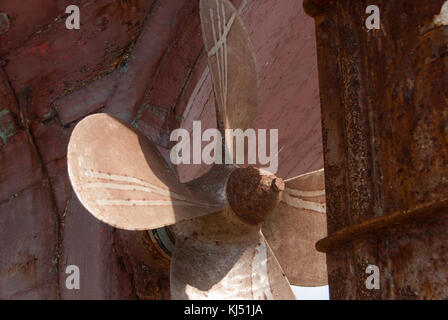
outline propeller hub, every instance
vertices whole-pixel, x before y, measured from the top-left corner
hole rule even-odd
[[[280,201],[282,192],[285,187],[283,180],[274,175],[254,167],[249,167],[245,168],[236,168],[231,174],[228,180],[226,190],[228,201],[233,211],[242,219],[246,222],[253,225],[260,224],[264,222],[266,218],[278,204]]]

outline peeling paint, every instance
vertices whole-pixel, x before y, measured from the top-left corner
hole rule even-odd
[[[4,109],[0,111],[0,119],[4,116],[8,114],[9,114],[9,110],[5,109]]]
[[[14,125],[11,121],[12,120],[8,119],[3,120],[4,117],[10,114],[9,110],[7,109],[2,109],[4,110],[0,110],[0,138],[2,141],[4,146],[7,143],[8,139],[15,135],[16,131],[16,129]]]
[[[446,1],[442,6],[440,14],[435,16],[434,19],[434,24],[437,26],[444,26],[448,25],[448,1]]]

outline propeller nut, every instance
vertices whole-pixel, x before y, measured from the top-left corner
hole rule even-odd
[[[262,223],[277,205],[280,201],[282,192],[285,187],[283,180],[271,174],[254,167],[249,167],[245,168],[236,168],[231,174],[228,180],[226,189],[228,201],[233,211],[242,219],[246,222],[253,225]]]

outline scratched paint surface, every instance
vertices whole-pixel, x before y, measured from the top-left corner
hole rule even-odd
[[[0,130],[6,130],[0,139],[0,227],[6,232],[0,232],[0,298],[125,298],[160,299],[168,298],[168,262],[152,245],[147,233],[116,231],[91,217],[73,194],[67,174],[66,156],[68,140],[75,124],[86,115],[99,111],[112,113],[132,123],[155,142],[164,156],[169,157],[169,132],[182,124],[189,129],[192,119],[203,119],[203,128],[215,126],[213,96],[200,30],[198,2],[184,0],[162,1],[86,1],[31,0],[24,6],[13,0],[4,0],[0,9],[10,17],[8,31],[0,35],[0,64],[5,73],[0,73],[0,111],[4,114],[0,121]],[[291,0],[234,1],[241,9],[242,17],[248,28],[256,53],[260,84],[260,111],[256,127],[270,128],[273,124],[280,129],[280,172],[282,177],[290,177],[322,167],[319,106],[313,20],[303,13],[300,1]],[[68,32],[64,27],[64,9],[69,4],[79,4],[82,14],[81,30]],[[76,263],[82,271],[80,291],[65,290],[65,266]],[[191,178],[205,168],[194,168],[187,171],[186,178]]]

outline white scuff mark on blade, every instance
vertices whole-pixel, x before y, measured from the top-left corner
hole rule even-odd
[[[435,16],[434,19],[434,25],[440,26],[444,26],[448,25],[448,1],[446,1],[442,6],[440,14]]]
[[[285,191],[286,192],[292,195],[296,196],[309,198],[312,197],[324,196],[325,194],[325,190],[321,190],[309,191],[300,190],[288,188],[286,188]]]
[[[153,192],[161,195],[170,196],[179,200],[188,201],[185,197],[176,193],[169,191],[171,190],[166,190],[159,187],[137,178],[125,176],[99,172],[91,170],[86,170],[85,173],[87,177],[107,180],[119,182],[134,183],[151,189]]]
[[[267,249],[263,241],[262,243],[258,245],[255,249],[255,254],[252,263],[252,281],[253,299],[258,300],[265,299],[272,300],[273,298],[269,282],[268,270],[267,265]]]
[[[216,0],[216,16],[215,18],[214,10],[210,8],[210,18],[214,45],[208,52],[209,57],[215,56],[218,70],[219,96],[223,111],[223,114],[226,114],[227,105],[228,83],[228,52],[227,41],[228,35],[237,17],[236,12],[233,12],[229,20],[227,20],[224,4]],[[215,25],[217,22],[217,28]],[[212,72],[212,77],[214,76]]]
[[[198,207],[199,205],[191,203],[186,202],[163,200],[98,200],[96,201],[99,205],[104,206],[194,206]]]
[[[306,201],[292,196],[286,192],[287,193],[283,193],[282,202],[286,203],[286,204],[299,209],[304,209],[314,211],[321,213],[326,213],[326,207],[325,203],[314,202],[310,201]]]

